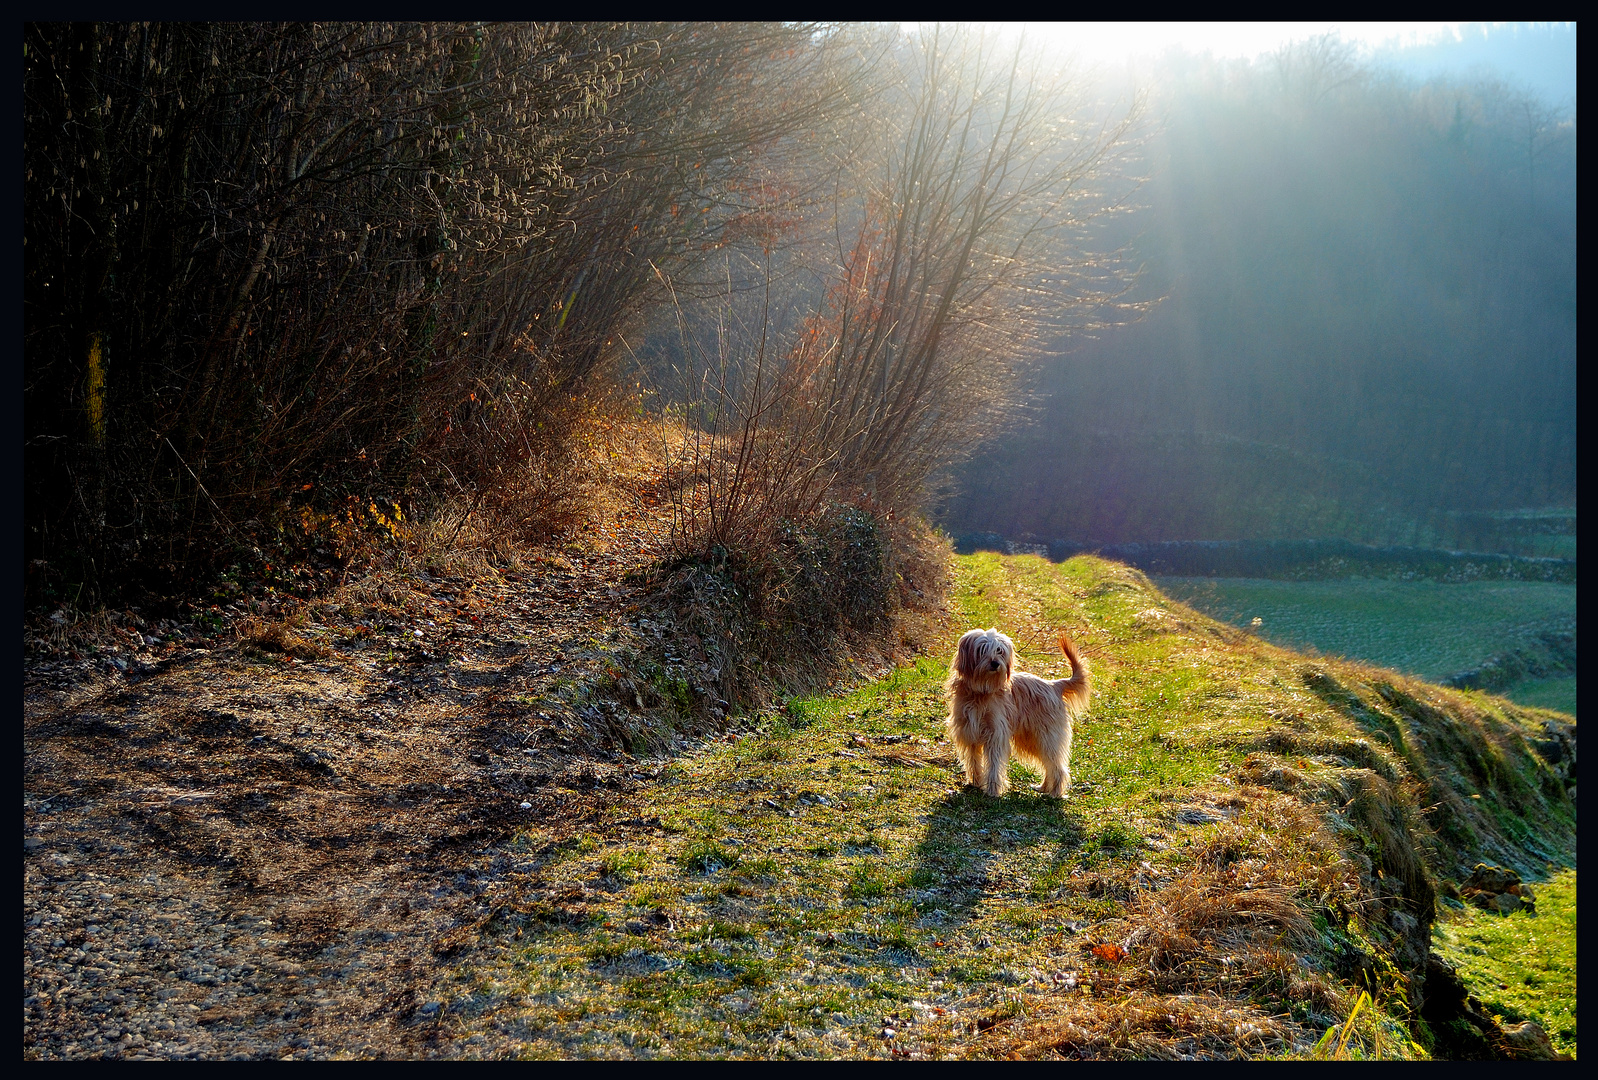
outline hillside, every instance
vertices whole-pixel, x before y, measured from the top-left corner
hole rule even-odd
[[[1048,644],[1055,627],[1071,627],[1095,666],[1098,697],[1077,741],[1073,795],[1062,807],[1023,789],[994,802],[958,787],[941,733],[943,656],[928,656],[848,695],[797,702],[761,727],[648,770],[650,782],[580,833],[529,828],[516,845],[525,881],[497,894],[484,915],[507,938],[497,956],[471,967],[451,1008],[460,1031],[493,1029],[520,1053],[557,1056],[1191,1056],[1304,1055],[1368,987],[1378,1007],[1355,1021],[1352,1053],[1403,1057],[1459,1051],[1458,1034],[1405,1025],[1406,1003],[1422,1003],[1435,888],[1483,857],[1533,874],[1574,860],[1575,808],[1556,772],[1531,749],[1554,716],[1416,682],[1365,666],[1307,658],[1267,645],[1166,601],[1135,570],[1087,558],[1064,564],[983,554],[960,560],[956,623],[1009,627],[1032,670],[1057,671],[1062,662]]]
[[[441,656],[365,673],[341,642],[316,666],[255,659],[233,648],[200,658],[222,710],[188,692],[191,716],[171,714],[176,671],[32,715],[25,739],[25,1052],[30,1056],[930,1056],[1303,1056],[1370,991],[1376,1005],[1357,1010],[1343,1054],[1469,1056],[1515,1049],[1463,1017],[1427,952],[1436,899],[1483,859],[1536,879],[1575,861],[1574,724],[1476,692],[1448,690],[1361,665],[1283,651],[1167,600],[1136,570],[1084,556],[1063,564],[985,553],[958,559],[950,629],[997,624],[1015,636],[1029,670],[1059,670],[1052,632],[1069,627],[1094,666],[1096,699],[1077,736],[1072,797],[1061,805],[1019,788],[997,802],[960,789],[942,733],[942,647],[847,693],[796,700],[702,741],[683,742],[669,692],[626,710],[635,756],[606,741],[581,687],[624,665],[692,656],[664,622],[659,643],[609,590],[624,561],[576,560],[476,594],[478,671]],[[513,602],[527,612],[525,634],[490,629]],[[543,660],[545,648],[577,674],[568,684]],[[91,770],[117,744],[128,765]],[[166,760],[163,784],[134,775]]]

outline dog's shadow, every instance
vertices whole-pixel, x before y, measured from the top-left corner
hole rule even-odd
[[[1073,810],[1070,802],[1044,797],[1025,787],[995,799],[968,785],[939,799],[928,819],[925,834],[916,849],[910,884],[918,891],[918,905],[924,917],[941,924],[965,922],[992,888],[992,869],[1003,852],[1041,842],[1055,847],[1051,861],[1056,867],[1079,848],[1085,836],[1080,814]]]

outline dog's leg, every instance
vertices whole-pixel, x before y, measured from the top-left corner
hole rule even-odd
[[[967,732],[955,723],[951,722],[949,729],[949,734],[954,754],[968,784],[976,784],[978,771],[976,756],[978,751],[975,746],[966,739]]]
[[[986,759],[985,780],[983,784],[984,791],[991,797],[1002,796],[1007,786],[1007,769],[1010,757],[1009,732],[1002,723],[994,723],[982,750]]]
[[[1058,762],[1049,762],[1045,764],[1044,775],[1042,782],[1039,786],[1040,794],[1057,797],[1061,794],[1059,788],[1061,778]]]
[[[1037,789],[1041,795],[1063,799],[1065,790],[1069,782],[1068,770],[1058,756],[1053,755],[1038,759],[1043,772],[1043,778]]]
[[[1043,794],[1064,799],[1070,785],[1070,775],[1068,766],[1062,761],[1050,762],[1046,769],[1045,777],[1040,789]]]
[[[1071,785],[1070,761],[1074,731],[1074,725],[1068,713],[1067,722],[1063,729],[1061,743],[1058,756],[1058,767],[1060,779],[1056,793],[1061,799],[1065,798]]]
[[[1051,734],[1044,747],[1043,761],[1045,773],[1041,790],[1044,794],[1063,799],[1070,785],[1069,761],[1071,734],[1068,717],[1064,722],[1063,730],[1056,728]]]
[[[948,721],[947,732],[955,757],[963,772],[966,783],[976,786],[979,782],[980,762],[978,746],[976,742],[976,717],[967,709],[961,707],[957,704]]]
[[[977,787],[985,787],[984,776],[992,756],[990,744],[993,731],[1000,723],[989,710],[992,703],[975,703],[967,707],[958,737],[954,740],[964,769],[967,783]]]

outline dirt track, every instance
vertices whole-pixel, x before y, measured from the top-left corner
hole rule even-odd
[[[28,1058],[409,1056],[493,1051],[460,1027],[488,1006],[444,980],[476,946],[475,927],[498,885],[518,877],[518,863],[495,845],[528,824],[558,838],[636,782],[592,748],[606,717],[572,693],[613,651],[652,629],[646,617],[625,614],[633,599],[620,558],[559,555],[530,573],[471,582],[424,577],[386,618],[328,613],[301,631],[333,648],[325,661],[302,662],[235,643],[213,649],[145,644],[109,663],[29,661],[24,684],[24,1054]]]

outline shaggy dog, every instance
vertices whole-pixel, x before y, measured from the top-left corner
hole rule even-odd
[[[1048,680],[1025,672],[1013,672],[1015,651],[1012,640],[995,629],[972,629],[961,637],[945,688],[951,701],[948,731],[969,783],[982,787],[989,796],[1000,796],[1007,787],[1007,764],[1012,753],[1037,764],[1045,775],[1040,790],[1047,795],[1063,798],[1070,784],[1069,759],[1071,750],[1073,718],[1085,712],[1089,698],[1089,671],[1068,637],[1062,634],[1059,642],[1072,667],[1071,679]]]

